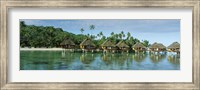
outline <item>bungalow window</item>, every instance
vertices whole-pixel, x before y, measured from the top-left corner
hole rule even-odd
[[[139,49],[140,50],[141,50],[140,46]]]

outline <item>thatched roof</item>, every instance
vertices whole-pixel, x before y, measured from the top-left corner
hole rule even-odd
[[[64,41],[59,44],[61,45],[75,45],[75,43],[70,39],[65,39]]]
[[[180,48],[180,44],[178,42],[174,42],[166,48],[169,48],[167,49],[179,48]]]
[[[83,42],[82,41],[80,45],[83,46],[97,46],[90,40],[92,39],[86,38]]]
[[[116,46],[116,45],[112,43],[108,38],[103,44],[100,45],[102,46],[107,47],[111,47],[109,46],[114,47]]]
[[[162,48],[166,48],[166,46],[165,46],[161,43],[159,43],[159,47]]]
[[[157,42],[153,43],[149,48],[151,49],[152,48],[159,48],[163,49],[166,48],[162,43],[158,43]]]
[[[124,47],[128,48],[130,47],[126,44],[125,43],[124,41],[121,41],[117,43],[116,46],[120,47]]]
[[[133,48],[146,48],[142,43],[138,42],[136,44],[131,47]]]

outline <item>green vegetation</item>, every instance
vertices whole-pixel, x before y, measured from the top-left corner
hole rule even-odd
[[[73,40],[76,45],[79,45],[85,38],[90,37],[98,48],[106,39],[110,39],[115,44],[121,40],[124,40],[127,45],[131,46],[138,42],[141,42],[141,41],[136,38],[133,37],[129,31],[126,35],[123,30],[119,33],[116,33],[112,32],[109,37],[104,36],[103,32],[99,32],[97,35],[93,35],[92,31],[94,31],[95,27],[95,25],[90,25],[89,27],[91,31],[91,34],[83,34],[85,30],[84,28],[80,28],[80,30],[81,34],[75,34],[65,31],[64,32],[62,28],[56,28],[52,26],[48,26],[44,27],[45,26],[26,25],[24,21],[20,21],[20,46],[23,47],[39,47],[37,48],[44,47],[48,48],[55,47],[60,47],[60,43],[66,38]],[[146,46],[149,46],[149,41],[145,40],[143,40],[142,39],[142,43]]]

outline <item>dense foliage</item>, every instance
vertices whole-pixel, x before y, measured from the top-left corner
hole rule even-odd
[[[113,32],[111,33],[109,37],[103,36],[105,35],[101,32],[98,33],[100,34],[94,35],[93,36],[92,31],[95,30],[95,25],[90,25],[91,34],[84,35],[83,32],[86,31],[82,28],[81,27],[80,32],[83,34],[75,34],[65,31],[64,32],[62,28],[55,28],[52,26],[44,26],[26,25],[24,21],[20,21],[20,46],[23,47],[45,47],[49,48],[54,47],[60,47],[60,43],[66,38],[68,38],[74,41],[74,43],[78,46],[85,38],[90,37],[98,48],[106,39],[110,39],[115,44],[121,40],[123,40],[125,41],[127,45],[131,46],[135,44],[137,42],[141,42],[141,41],[136,38],[133,38],[129,32],[126,35],[122,30],[121,33],[116,34]],[[146,46],[149,46],[149,41],[145,40],[143,40],[142,43]]]

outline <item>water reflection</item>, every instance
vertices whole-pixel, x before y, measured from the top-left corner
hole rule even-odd
[[[115,57],[114,54],[108,53],[105,54],[102,54],[101,57],[102,61],[107,65],[112,64],[113,61],[111,61],[116,59],[112,57]]]
[[[160,61],[165,59],[166,58],[166,54],[149,54],[150,59],[153,63],[157,63],[160,62]]]
[[[180,55],[169,55],[168,57],[168,61],[173,64],[180,64]]]
[[[147,54],[143,53],[139,53],[137,54],[133,54],[132,56],[133,60],[134,60],[139,63],[143,61],[144,61],[147,56]]]
[[[56,70],[56,69],[63,70],[67,68],[68,68],[68,62],[66,61],[60,60],[62,61],[58,61],[56,62],[52,65],[53,67],[52,68]]]
[[[94,56],[95,58],[94,54],[90,53],[89,54],[87,53],[83,53],[82,55],[81,53],[80,60],[83,64],[90,64],[91,62],[95,60]]]
[[[76,55],[74,53],[66,52],[62,52],[61,55],[60,60],[56,58],[56,55],[54,59],[56,60],[53,60],[53,64],[52,65],[53,67],[51,68],[56,69],[58,69],[63,70],[68,68],[71,63],[73,63],[76,58]]]
[[[124,65],[125,61],[129,60],[128,59],[129,54],[123,53],[125,54],[122,54],[116,55],[116,60],[115,60],[117,65],[122,66]]]
[[[179,70],[180,68],[180,56],[175,55],[159,54],[150,54],[146,53],[146,54],[141,53],[137,54],[131,53],[77,53],[71,52],[51,51],[21,51],[20,54],[20,69],[23,70]]]

